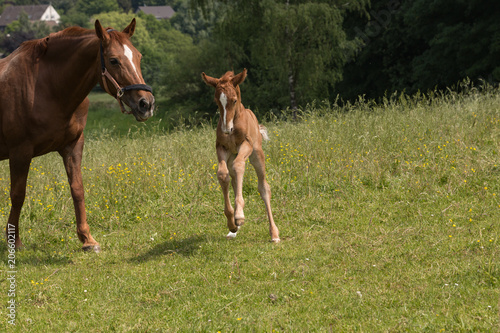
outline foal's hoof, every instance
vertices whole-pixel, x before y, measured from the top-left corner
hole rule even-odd
[[[280,242],[280,238],[274,238],[270,241],[274,243],[279,243]]]
[[[243,218],[239,218],[241,219],[235,219],[235,224],[239,227],[244,225],[245,221],[245,219]]]
[[[232,232],[230,231],[226,236],[227,239],[230,240],[236,238],[237,234],[237,232]]]
[[[240,226],[238,226],[235,232],[229,231],[229,232],[226,236],[227,239],[229,240],[234,239],[237,235],[237,233],[240,228]]]
[[[100,253],[101,251],[100,245],[98,244],[94,244],[96,245],[92,245],[84,246],[83,245],[82,250],[86,252],[92,252],[92,251],[96,253]]]

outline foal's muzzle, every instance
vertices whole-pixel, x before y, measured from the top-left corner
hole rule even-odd
[[[232,119],[228,124],[224,124],[226,123],[222,122],[221,127],[223,133],[226,134],[230,134],[232,133],[234,129],[234,124]]]

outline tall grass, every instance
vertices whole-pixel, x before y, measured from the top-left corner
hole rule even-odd
[[[74,214],[64,170],[56,154],[39,157],[32,162],[27,197],[21,220],[21,233],[26,249],[17,253],[17,315],[15,328],[6,324],[6,309],[1,307],[2,327],[13,331],[174,332],[200,331],[213,332],[254,331],[284,332],[327,331],[493,332],[499,330],[500,180],[499,152],[500,124],[500,91],[491,88],[483,90],[409,97],[404,95],[387,98],[379,104],[364,100],[342,107],[322,102],[304,109],[296,123],[270,119],[266,124],[271,138],[265,145],[268,179],[273,193],[272,204],[282,243],[270,244],[264,206],[259,197],[255,172],[247,167],[244,185],[246,223],[234,241],[225,240],[226,229],[220,190],[216,177],[215,134],[212,126],[165,131],[159,126],[138,126],[129,132],[95,128],[99,120],[90,115],[83,167],[87,210],[92,233],[104,249],[101,254],[82,253],[75,231]],[[2,177],[0,181],[0,212],[6,221],[8,214],[8,165],[4,162],[0,166]],[[7,304],[7,280],[0,281],[1,304]],[[0,264],[3,271],[8,271],[6,260]],[[6,254],[5,242],[0,248]]]

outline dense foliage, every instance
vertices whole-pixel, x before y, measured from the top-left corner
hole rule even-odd
[[[74,24],[90,28],[94,19],[99,18],[103,24],[119,28],[126,25],[132,16],[138,17],[138,31],[133,41],[144,55],[143,68],[146,81],[154,87],[161,104],[160,110],[177,110],[177,115],[192,117],[196,113],[213,115],[215,110],[210,89],[206,88],[200,78],[202,71],[218,77],[228,70],[239,71],[246,67],[250,73],[243,87],[245,105],[262,114],[272,110],[295,109],[317,100],[355,99],[360,94],[374,99],[396,90],[410,93],[451,86],[466,77],[476,80],[483,79],[492,83],[500,80],[499,56],[500,52],[500,2],[493,0],[414,0],[257,0],[253,1],[235,0],[116,0],[17,0],[8,2],[16,5],[51,3],[62,16],[58,30]],[[30,23],[26,16],[0,32],[0,51],[6,55],[13,51],[23,40],[42,37],[51,31],[39,23]],[[138,5],[171,5],[177,13],[171,20],[158,21],[152,16],[136,13]],[[0,13],[6,5],[4,0],[0,0]]]
[[[481,78],[493,84],[500,81],[500,12],[500,2],[493,0],[417,0],[409,1],[387,0],[381,1],[373,0],[369,18],[349,17],[346,26],[351,36],[362,40],[363,48],[356,58],[345,67],[344,78],[339,90],[343,96],[354,97],[359,94],[365,94],[370,97],[382,96],[386,91],[405,90],[411,94],[419,90],[427,90],[435,87],[443,88],[454,84],[466,77],[476,80]]]

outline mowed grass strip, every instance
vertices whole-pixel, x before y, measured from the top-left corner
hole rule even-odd
[[[249,164],[244,184],[246,222],[235,240],[228,241],[221,193],[216,176],[215,131],[211,125],[162,133],[159,126],[140,126],[122,136],[111,130],[91,131],[87,138],[83,167],[87,212],[92,234],[102,245],[102,254],[82,253],[76,234],[73,206],[60,157],[54,153],[33,160],[21,223],[21,235],[26,248],[16,254],[16,327],[7,324],[7,279],[0,281],[1,327],[10,331],[175,332],[215,332],[262,331],[277,332],[327,331],[494,332],[499,330],[500,184],[499,146],[500,130],[500,97],[498,89],[470,90],[463,94],[451,93],[409,97],[404,95],[387,99],[378,104],[363,100],[343,108],[323,102],[307,107],[296,122],[267,121],[271,141],[264,144],[267,161],[267,177],[271,187],[273,210],[282,241],[279,245],[270,243],[264,206],[257,191],[257,177]],[[9,210],[8,162],[0,164],[0,213],[6,223]],[[0,264],[2,271],[9,271],[6,258]],[[0,251],[7,253],[6,242],[1,243]],[[90,113],[89,123],[98,122]]]

